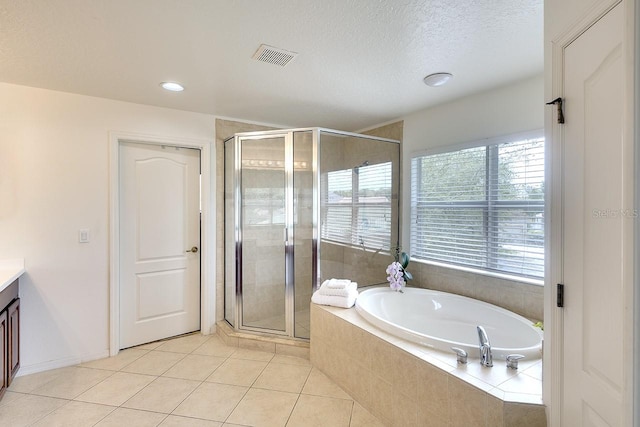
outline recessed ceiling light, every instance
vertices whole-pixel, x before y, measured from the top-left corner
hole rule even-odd
[[[425,84],[432,87],[436,87],[441,86],[447,83],[453,76],[452,73],[440,72],[438,73],[434,73],[426,76],[423,80]]]
[[[176,92],[180,92],[184,90],[184,88],[181,84],[174,82],[163,82],[159,85],[164,89],[170,91]]]

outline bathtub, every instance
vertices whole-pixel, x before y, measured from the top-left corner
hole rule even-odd
[[[528,360],[541,358],[542,332],[533,326],[531,321],[514,313],[491,304],[458,295],[418,288],[405,288],[402,293],[393,291],[385,286],[362,291],[356,302],[356,310],[362,317],[375,326],[398,337],[435,349],[452,353],[451,347],[458,347],[466,350],[470,358],[479,358],[479,350],[477,326],[483,326],[490,340],[494,359],[505,359],[508,354],[523,354]]]

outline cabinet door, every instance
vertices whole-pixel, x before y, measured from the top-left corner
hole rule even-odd
[[[4,394],[8,386],[8,381],[7,368],[8,370],[7,357],[7,311],[3,311],[0,314],[0,375],[0,399]]]
[[[7,355],[8,353],[7,385],[10,385],[18,370],[20,365],[20,341],[19,337],[20,321],[20,310],[19,306],[20,301],[18,297],[7,309],[7,319],[8,337],[6,345],[8,346]]]

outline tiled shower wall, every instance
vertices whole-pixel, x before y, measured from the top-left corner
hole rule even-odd
[[[386,279],[385,269],[392,260],[389,247],[381,248],[364,248],[337,244],[324,241],[321,245],[322,278],[346,278],[356,282],[361,286],[385,283]],[[365,140],[358,138],[348,138],[346,144],[343,138],[334,138],[325,134],[323,138],[323,145],[335,144],[335,148],[322,150],[321,168],[323,172],[335,170],[348,169],[367,160],[376,164],[376,160],[389,159],[389,146],[385,144],[379,144],[373,145]],[[403,133],[403,120],[363,132],[363,134],[402,141]],[[397,227],[392,227],[391,247],[397,240]],[[393,189],[392,198],[397,201],[399,194],[399,186]]]
[[[350,278],[364,285],[384,282],[386,275],[384,271],[390,260],[390,256],[381,254],[370,250],[364,251],[360,248],[352,248],[339,245],[323,244],[321,249],[324,272],[323,277],[341,277]],[[216,277],[216,293],[217,297],[216,312],[216,321],[223,320],[224,314],[224,140],[232,136],[236,133],[256,131],[273,130],[274,128],[248,123],[220,119],[216,119],[216,171],[217,183],[216,187],[217,227],[217,239],[216,262],[218,267]],[[346,162],[350,165],[363,156],[368,157],[376,154],[366,144],[356,139],[350,144],[345,145],[341,137],[336,143],[336,150],[325,150],[329,155],[335,154],[334,158],[323,159],[326,163],[342,167],[342,163]],[[364,134],[399,140],[402,139],[403,122],[398,122],[365,132]],[[301,307],[303,299],[308,304],[310,297],[310,292],[301,292],[300,288],[296,287],[296,307]],[[301,252],[297,255],[304,255],[310,261],[310,255]],[[325,143],[330,145],[331,139],[327,136]],[[301,265],[296,264],[297,271],[301,271]],[[273,305],[280,308],[282,304],[278,303]]]

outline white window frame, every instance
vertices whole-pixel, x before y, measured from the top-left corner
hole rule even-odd
[[[467,143],[441,147],[411,153],[409,168],[413,169],[413,163],[416,158],[458,151],[480,147],[487,147],[487,167],[485,171],[487,178],[491,172],[496,173],[498,158],[498,150],[488,147],[496,147],[501,144],[531,139],[544,139],[544,131],[542,129],[532,131],[512,134],[495,138],[490,138]],[[487,250],[487,267],[456,263],[423,256],[415,255],[413,251],[411,256],[413,261],[437,265],[449,268],[538,285],[544,285],[544,268],[541,272],[540,278],[504,270],[493,269],[489,267],[490,260],[497,261],[496,247],[490,244],[489,232],[487,236],[486,246]],[[491,201],[490,193],[496,189],[490,187],[487,180],[487,189],[485,193],[485,199],[481,201],[447,202],[442,206],[451,207],[457,205],[466,208],[486,208],[486,227],[497,224],[497,214],[501,209],[516,208],[524,206],[536,207],[544,211],[544,200],[534,202],[528,201]],[[419,206],[437,207],[442,204],[435,202],[420,203],[415,200],[414,195],[413,170],[409,172],[410,180],[410,227],[409,234],[412,248],[414,244],[414,229],[415,225],[414,214],[415,209]]]

